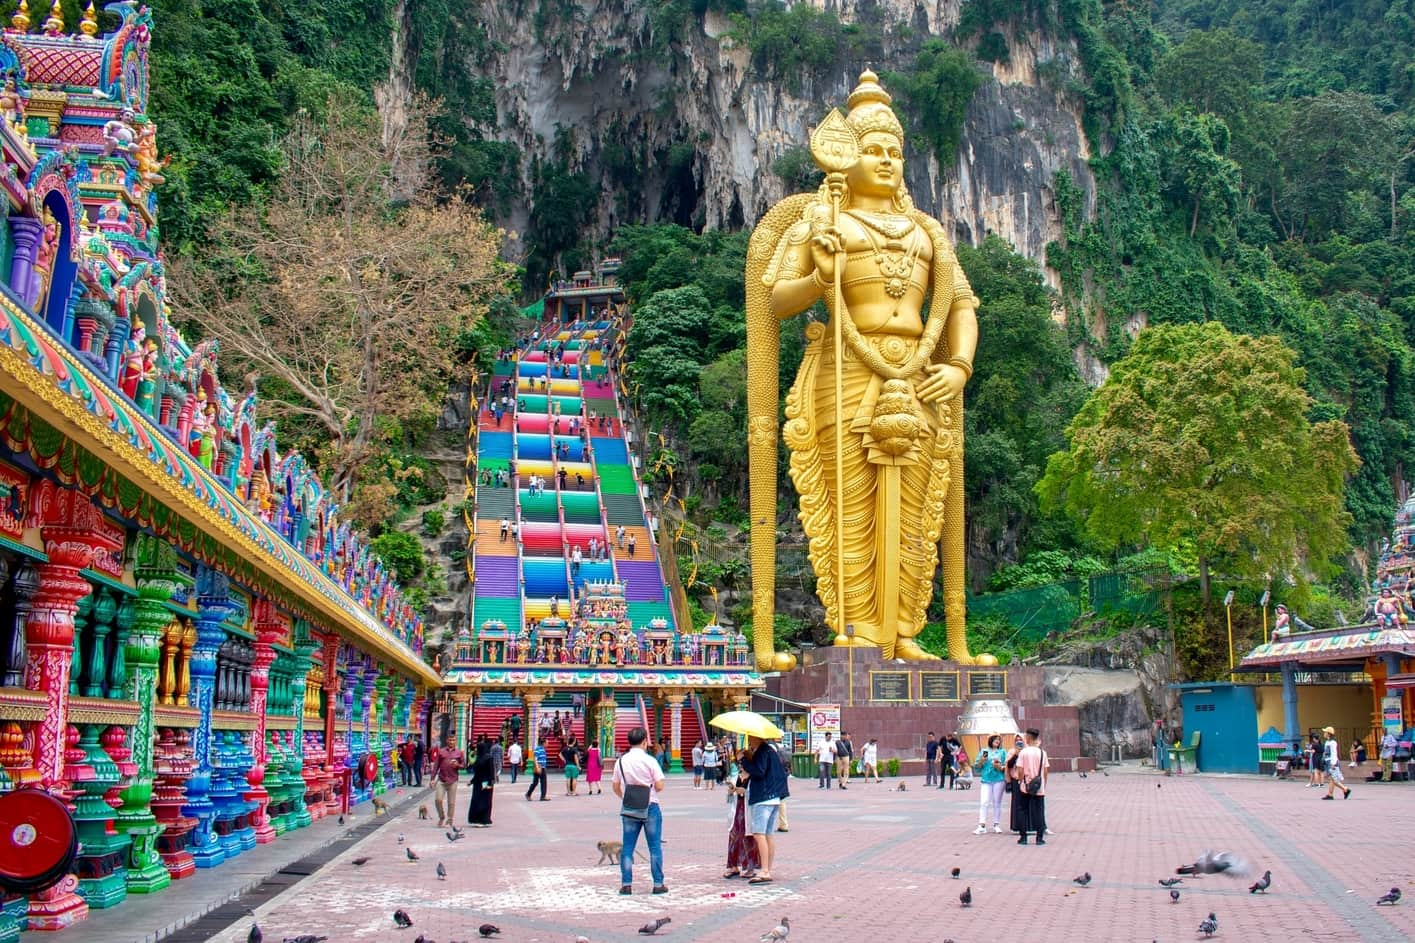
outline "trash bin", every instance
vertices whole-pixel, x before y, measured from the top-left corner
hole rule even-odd
[[[808,753],[794,753],[792,759],[792,772],[795,777],[809,779],[817,776],[817,766],[814,754]]]

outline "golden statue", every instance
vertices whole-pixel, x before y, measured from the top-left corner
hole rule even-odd
[[[751,237],[747,256],[748,428],[751,467],[751,538],[754,625],[769,628],[774,614],[779,321],[805,311],[819,299],[831,314],[829,327],[813,321],[806,328],[808,347],[786,403],[785,440],[818,589],[836,645],[878,646],[886,658],[930,659],[918,644],[942,547],[949,658],[964,663],[996,663],[990,656],[970,657],[965,633],[963,475],[963,388],[971,374],[977,335],[975,299],[940,223],[914,208],[903,182],[903,130],[875,74],[866,70],[848,101],[848,116],[833,111],[811,137],[812,155],[828,176],[817,192],[786,197],[762,218]],[[774,653],[770,628],[755,633],[756,660],[761,670],[790,670],[793,656]]]

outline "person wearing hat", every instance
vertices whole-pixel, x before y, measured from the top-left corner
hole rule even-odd
[[[1343,798],[1349,799],[1351,791],[1344,783],[1344,776],[1341,769],[1339,747],[1334,728],[1330,726],[1325,726],[1322,731],[1324,739],[1323,745],[1325,756],[1328,788],[1323,800],[1333,800],[1335,788],[1340,788],[1343,792]]]

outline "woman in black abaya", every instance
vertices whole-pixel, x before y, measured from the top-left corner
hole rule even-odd
[[[472,769],[472,788],[468,819],[472,827],[484,828],[493,825],[491,820],[495,771],[489,741],[484,740],[477,744],[476,757]]]

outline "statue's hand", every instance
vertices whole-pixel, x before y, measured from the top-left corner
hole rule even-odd
[[[810,245],[812,261],[821,281],[828,282],[834,280],[836,257],[843,249],[843,236],[837,228],[828,224],[813,229]]]
[[[917,394],[923,402],[934,403],[949,400],[961,392],[968,378],[963,369],[951,364],[935,364],[924,367],[927,376],[917,387]]]

